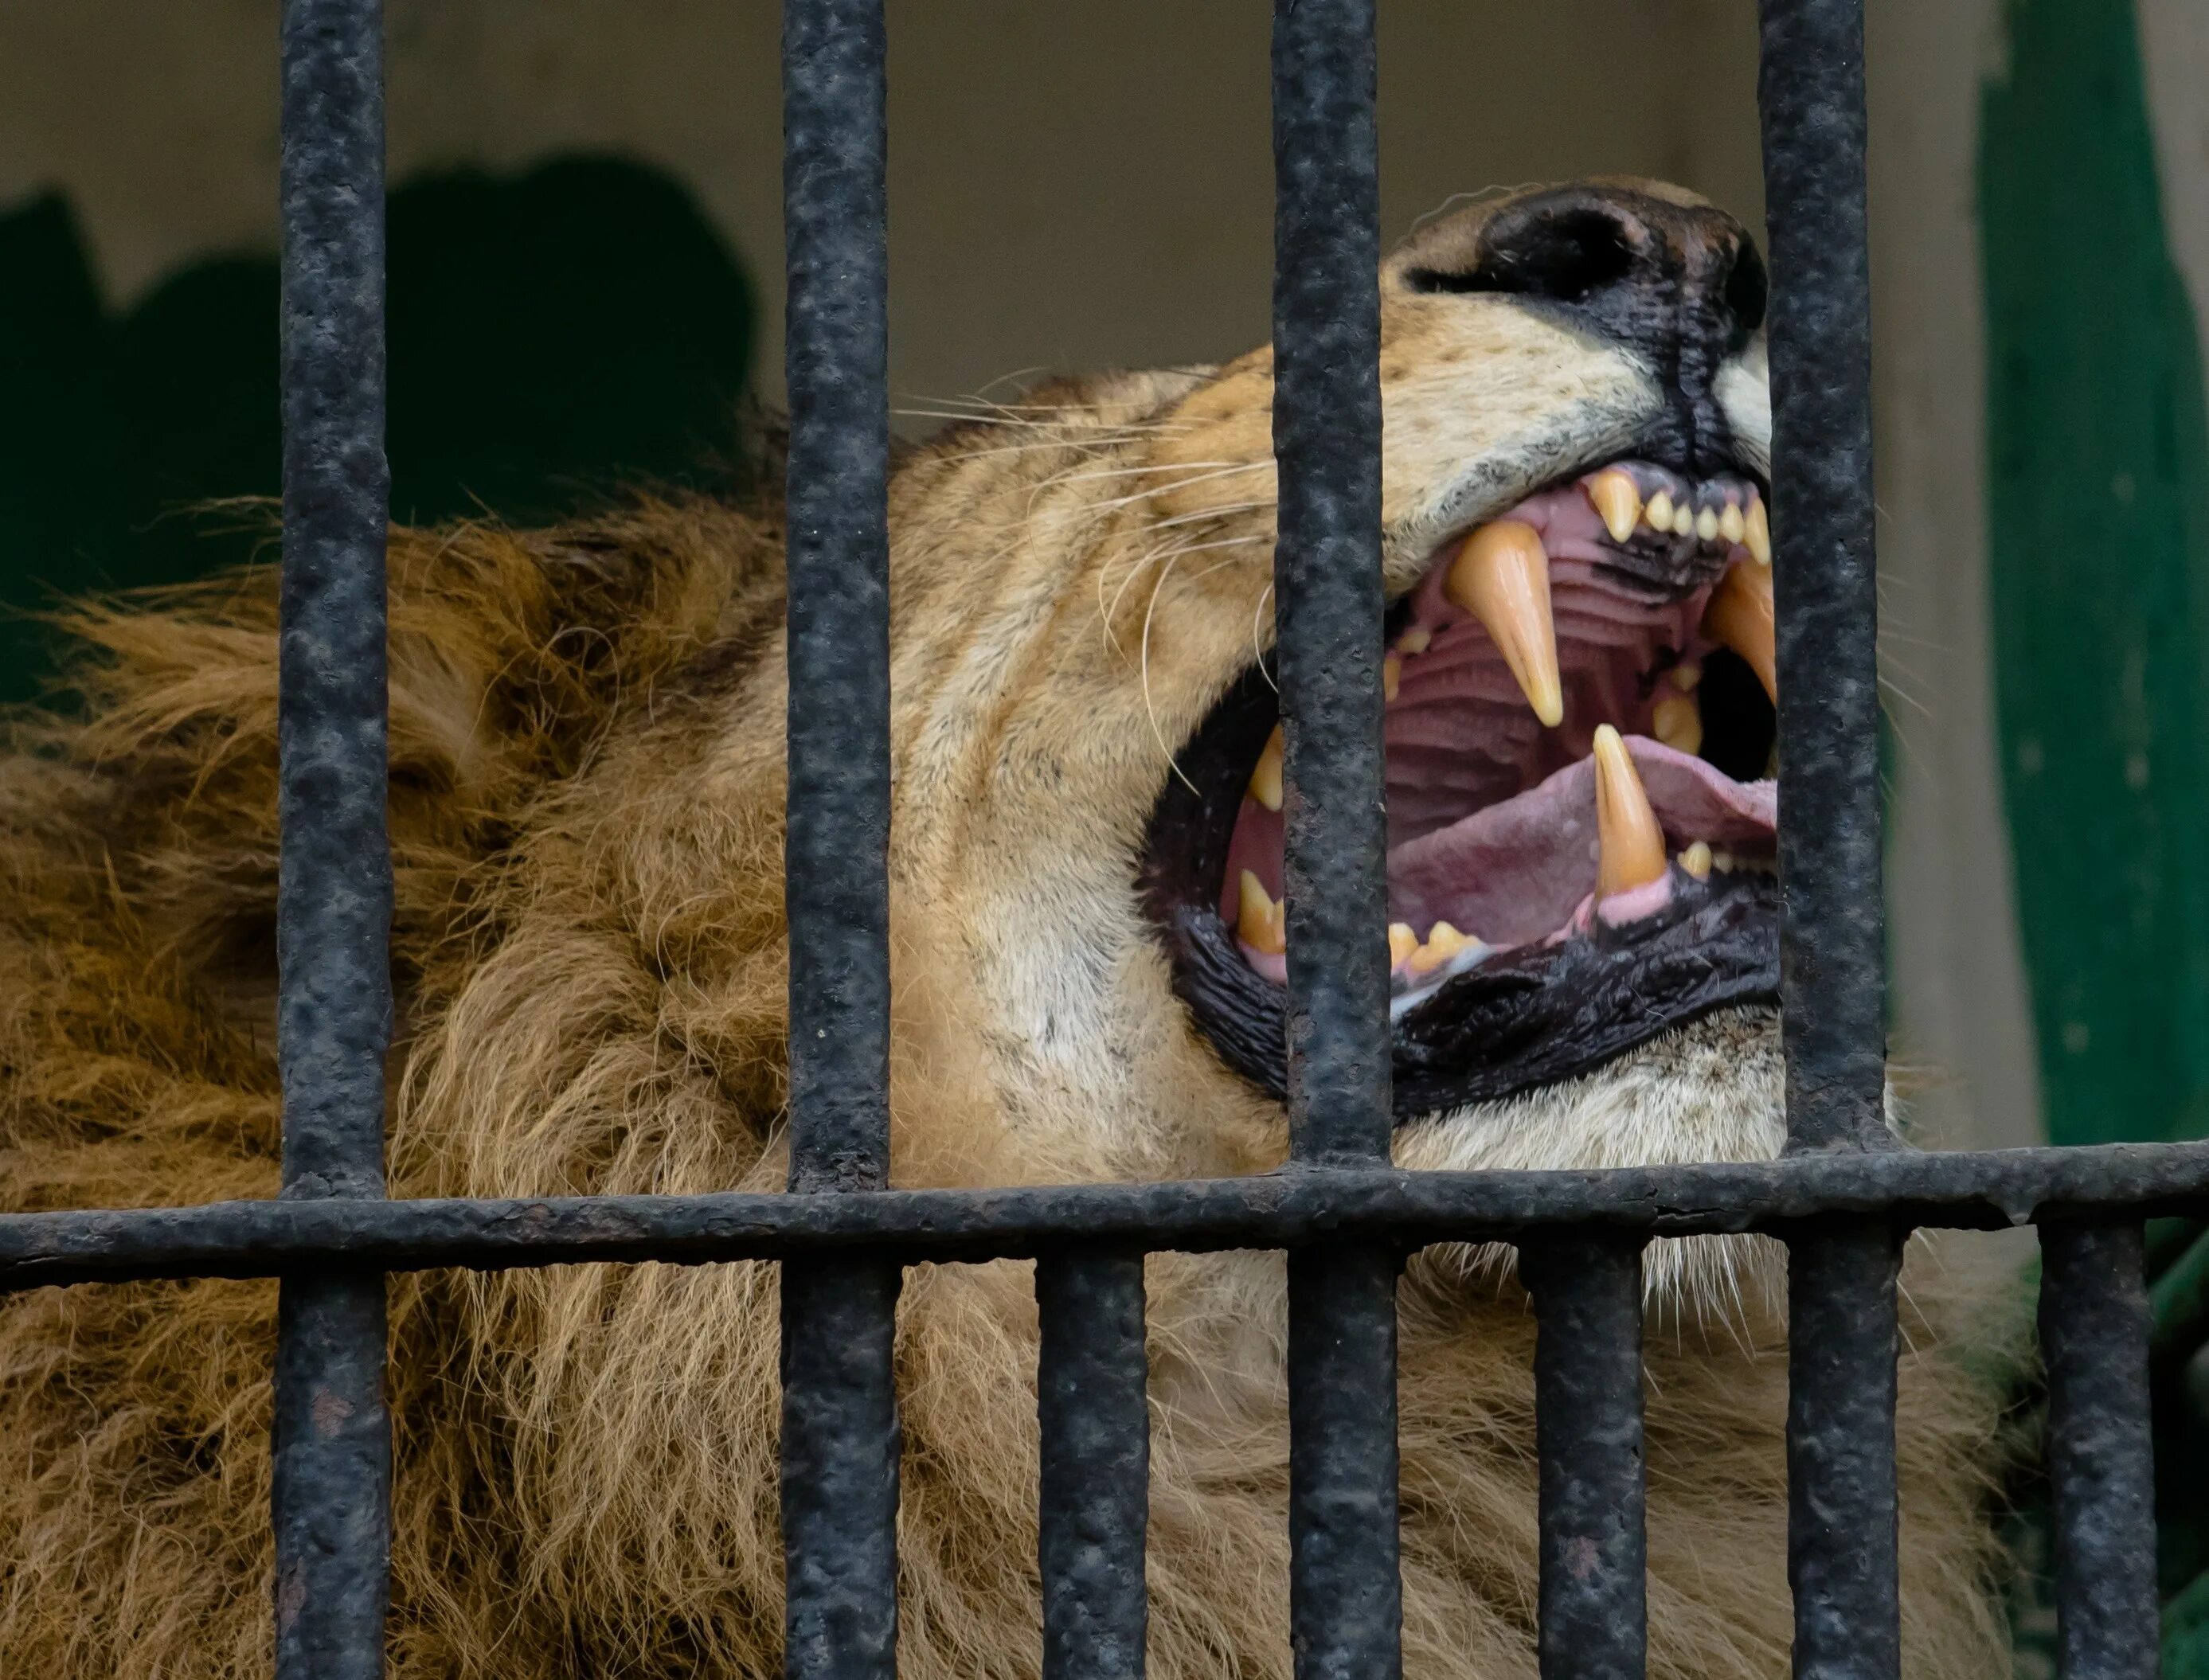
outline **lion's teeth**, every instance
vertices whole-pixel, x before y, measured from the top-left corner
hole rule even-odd
[[[1466,539],[1445,580],[1444,591],[1449,600],[1482,622],[1544,726],[1556,726],[1563,718],[1563,702],[1550,588],[1548,558],[1538,533],[1530,526],[1516,521],[1498,521],[1481,527]]]
[[[1409,966],[1413,976],[1424,976],[1442,966],[1460,952],[1478,942],[1445,921],[1438,921],[1430,928],[1426,941],[1417,946],[1409,957]]]
[[[1431,645],[1432,629],[1424,624],[1414,624],[1404,631],[1398,640],[1395,650],[1402,656],[1414,656],[1426,652]]]
[[[1245,869],[1240,876],[1237,925],[1238,938],[1252,949],[1264,954],[1279,955],[1285,953],[1285,906],[1273,900],[1255,873]]]
[[[1598,726],[1593,738],[1598,846],[1598,900],[1662,879],[1669,867],[1664,837],[1647,795],[1621,735],[1614,726],[1606,724]]]
[[[1644,511],[1645,516],[1652,530],[1660,533],[1669,532],[1671,527],[1674,510],[1672,502],[1668,491],[1659,489],[1649,500]]]
[[[1684,872],[1697,881],[1706,880],[1712,871],[1714,858],[1712,848],[1707,842],[1700,840],[1691,844],[1680,853],[1677,861]]]
[[[1420,942],[1413,929],[1406,923],[1399,922],[1389,924],[1388,936],[1392,969],[1405,965],[1419,948]]]
[[[1399,689],[1402,665],[1402,659],[1395,654],[1391,654],[1384,657],[1382,666],[1382,681],[1385,702],[1393,702],[1397,699]]]
[[[1715,509],[1706,507],[1695,515],[1694,531],[1700,541],[1712,543],[1718,535],[1720,527],[1719,517]]]
[[[1746,523],[1739,505],[1729,501],[1718,518],[1718,532],[1730,544],[1740,544],[1745,540]]]
[[[1268,738],[1251,775],[1249,788],[1249,794],[1270,812],[1279,812],[1284,804],[1284,743],[1282,732],[1278,724]]]
[[[1685,536],[1689,534],[1695,529],[1695,515],[1692,508],[1683,502],[1674,511],[1670,527],[1676,535]]]
[[[1623,544],[1630,539],[1642,512],[1642,499],[1638,486],[1630,474],[1613,467],[1596,474],[1586,483],[1586,491],[1614,543]]]
[[[1669,695],[1657,702],[1652,711],[1652,728],[1658,741],[1690,757],[1699,754],[1704,734],[1699,704],[1692,698],[1683,695]]]
[[[1741,656],[1755,671],[1770,698],[1777,697],[1775,614],[1772,570],[1767,564],[1738,561],[1731,565],[1708,602],[1702,621],[1703,634]]]
[[[1754,558],[1761,565],[1769,567],[1773,562],[1773,551],[1767,510],[1760,497],[1751,497],[1745,516],[1743,539]]]

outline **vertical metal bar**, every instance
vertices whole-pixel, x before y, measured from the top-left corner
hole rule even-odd
[[[2059,1674],[2066,1680],[2153,1680],[2160,1671],[2148,1364],[2150,1318],[2140,1223],[2063,1222],[2041,1226],[2043,1270],[2039,1329],[2049,1385],[2049,1457],[2054,1494]]]
[[[1039,1560],[1043,1589],[1044,1680],[1140,1680],[1144,1672],[1147,1615],[1145,1559],[1149,1454],[1143,1259],[1138,1255],[1078,1253],[1046,1255],[1037,1263],[1036,1286],[1041,1333],[1038,1364],[1038,1416],[1041,1440]]]
[[[885,38],[881,0],[786,0],[783,39],[785,238],[788,274],[788,786],[785,898],[790,930],[791,1190],[800,1193],[880,1189],[889,1178],[888,864],[889,806]],[[782,1522],[786,1572],[785,1671],[792,1680],[894,1680],[897,1617],[895,1528],[900,1447],[892,1365],[900,1268],[878,1255],[785,1264],[782,1280]]]
[[[1289,1117],[1292,1149],[1299,1163],[1338,1165],[1387,1159],[1391,1135],[1381,762],[1379,319],[1375,43],[1373,0],[1275,0],[1273,45],[1276,208],[1274,445],[1279,469],[1276,598],[1288,789],[1285,852]],[[1395,1378],[1397,1255],[1378,1248],[1351,1248],[1289,1255],[1291,1631],[1299,1680],[1386,1680],[1401,1671]]]
[[[379,1197],[383,1192],[384,1064],[392,1016],[388,946],[393,892],[387,829],[386,527],[382,22],[378,0],[286,0],[281,15],[283,535],[280,653],[279,1057],[284,1104],[282,1195]],[[385,1281],[380,1274],[325,1273],[287,1277],[280,1286],[273,1427],[276,1671],[280,1680],[366,1680],[381,1674],[388,1591],[391,1446],[383,1391],[386,1341]]]
[[[1529,1242],[1520,1251],[1520,1274],[1534,1298],[1538,1322],[1535,1367],[1539,1488],[1539,1661],[1543,1680],[1640,1680],[1646,1672],[1646,1546],[1640,1238],[1591,1231]]]
[[[1889,1228],[1851,1223],[1792,1240],[1790,1251],[1789,1561],[1795,1616],[1794,1674],[1819,1680],[1893,1680],[1899,1671],[1899,1524],[1895,1465],[1898,1240]]]
[[[1761,106],[1773,277],[1769,332],[1773,409],[1773,521],[1779,646],[1783,991],[1791,1150],[1889,1147],[1884,1117],[1885,1003],[1877,727],[1863,15],[1861,0],[1761,0]],[[1894,1438],[1897,1239],[1886,1227],[1857,1225],[1807,1230],[1791,1243],[1790,1563],[1796,1610],[1795,1673],[1823,1680],[1895,1676],[1900,1658]]]

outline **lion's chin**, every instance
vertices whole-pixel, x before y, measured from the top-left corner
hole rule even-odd
[[[1393,1152],[1397,1165],[1415,1170],[1568,1170],[1704,1161],[1751,1161],[1774,1159],[1785,1143],[1784,1068],[1777,1012],[1761,1007],[1722,1010],[1670,1031],[1586,1075],[1496,1102],[1467,1105],[1399,1126]],[[1645,1293],[1652,1318],[1749,1331],[1775,1322],[1785,1309],[1785,1253],[1769,1239],[1753,1237],[1701,1237],[1654,1241],[1644,1255]],[[1490,1283],[1509,1273],[1514,1259],[1508,1246],[1460,1245],[1428,1252],[1422,1267]]]

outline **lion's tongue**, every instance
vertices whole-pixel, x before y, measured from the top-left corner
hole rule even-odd
[[[1524,792],[1393,848],[1388,859],[1389,918],[1422,930],[1439,920],[1474,933],[1492,946],[1508,946],[1543,938],[1564,926],[1598,879],[1595,778],[1593,761],[1583,757]],[[1635,735],[1626,742],[1668,841],[1676,848],[1698,840],[1758,854],[1768,851],[1775,835],[1776,798],[1773,782],[1736,783],[1706,762]]]

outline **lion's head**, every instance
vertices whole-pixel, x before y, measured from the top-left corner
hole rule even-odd
[[[1775,972],[1762,271],[1740,224],[1671,187],[1610,181],[1502,196],[1430,226],[1383,273],[1388,811],[1398,1159],[1411,1166],[1582,1165],[1770,1154],[1781,1140]],[[892,484],[894,1177],[910,1185],[1247,1174],[1283,1161],[1279,771],[1269,655],[1274,504],[1268,356],[1056,382],[974,412],[904,458]],[[394,533],[391,745],[400,1018],[389,1152],[394,1195],[779,1189],[786,1071],[781,532],[777,515],[694,502],[641,507],[553,532]],[[779,1668],[776,1276],[773,1267],[571,1267],[394,1286],[396,1667],[406,1675],[762,1675]],[[266,575],[85,614],[87,719],[46,725],[1,777],[1,1129],[13,1205],[144,1204],[272,1192],[278,1151],[271,1043],[275,601]],[[235,1673],[266,1650],[268,1289],[215,1284],[21,1294],[1,1306],[0,1666],[141,1679]],[[1147,1267],[1153,1429],[1150,1671],[1165,1680],[1287,1674],[1283,1257],[1155,1255]],[[900,1307],[902,1671],[920,1680],[1030,1680],[1038,1669],[1033,1296],[1026,1265],[912,1268]],[[1784,1309],[1660,1243],[1652,1276],[1675,1286],[1646,1341],[1652,1673],[1749,1677],[1786,1671]],[[1424,1680],[1498,1680],[1536,1672],[1532,1322],[1508,1273],[1430,1253],[1399,1293],[1405,1671]],[[1922,1268],[1908,1289],[1900,1405],[1905,1646],[1913,1672],[1963,1680],[2001,1661],[1984,1510],[1997,1401],[1953,1352],[1968,1289]]]

